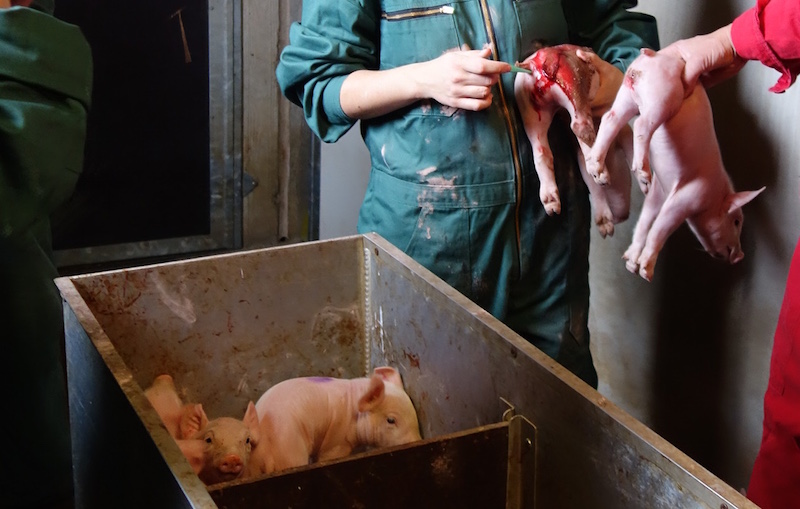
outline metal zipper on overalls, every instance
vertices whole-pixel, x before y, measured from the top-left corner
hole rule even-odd
[[[408,9],[392,12],[393,13],[382,12],[381,17],[389,21],[396,21],[419,17],[438,15],[442,14],[449,15],[454,13],[454,8],[448,4],[446,5],[436,6],[424,8]]]
[[[521,163],[519,159],[518,142],[511,112],[508,105],[503,88],[502,83],[498,82],[499,94],[502,108],[509,133],[511,143],[512,155],[516,178],[515,222],[516,238],[518,251],[518,255],[521,268],[521,238],[520,215],[522,188],[522,178]],[[499,60],[497,46],[487,0],[480,0],[480,4],[483,17],[494,60]]]

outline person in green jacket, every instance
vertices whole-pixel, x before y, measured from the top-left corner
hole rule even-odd
[[[302,107],[309,126],[323,142],[335,142],[360,119],[362,134],[371,156],[371,175],[359,215],[358,232],[377,232],[595,388],[598,380],[589,349],[588,313],[589,299],[588,268],[590,209],[587,192],[578,171],[573,138],[565,123],[555,125],[549,130],[562,206],[561,214],[548,217],[538,199],[538,182],[529,143],[515,102],[510,63],[523,60],[541,46],[571,43],[594,49],[602,87],[592,106],[598,116],[611,104],[622,79],[622,72],[643,47],[659,47],[655,18],[628,10],[637,5],[635,0],[469,0],[449,2],[442,0],[304,0],[301,21],[290,26],[290,43],[283,50],[275,73],[285,97]]]
[[[63,326],[61,300],[53,281],[58,274],[51,257],[50,214],[70,196],[82,168],[87,116],[92,86],[92,58],[89,46],[79,28],[53,18],[53,0],[0,0],[0,348],[0,379],[4,388],[3,415],[0,419],[0,434],[3,438],[0,506],[14,508],[68,507],[72,505],[72,465],[63,353]]]

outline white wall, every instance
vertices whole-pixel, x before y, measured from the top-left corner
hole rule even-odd
[[[745,209],[743,241],[746,258],[734,267],[710,259],[685,226],[672,235],[659,260],[654,281],[650,284],[626,271],[621,256],[628,244],[641,202],[641,193],[634,187],[633,215],[610,240],[593,236],[590,275],[592,289],[590,323],[601,392],[735,488],[745,487],[761,435],[762,401],[767,381],[770,352],[789,262],[800,231],[800,119],[800,84],[781,96],[766,92],[778,77],[776,72],[751,62],[737,77],[710,90],[717,132],[726,165],[737,190],[754,189],[767,185],[767,190]],[[321,238],[353,234],[369,171],[369,160],[356,127],[340,142],[322,147]],[[752,5],[755,0],[710,0],[703,2],[677,2],[673,0],[642,0],[639,9],[657,16],[662,46],[677,39],[715,30]]]
[[[328,239],[355,234],[359,208],[365,192],[370,170],[369,154],[364,144],[357,124],[337,142],[332,144],[322,144],[320,156],[320,239]]]

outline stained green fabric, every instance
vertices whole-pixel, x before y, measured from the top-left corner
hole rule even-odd
[[[54,0],[34,0],[30,7],[37,9],[48,14],[53,14],[55,6]]]
[[[91,79],[91,54],[87,43],[79,29],[38,11],[24,8],[14,8],[0,11],[0,144],[3,148],[0,155],[0,236],[8,237],[24,231],[41,217],[48,214],[70,194],[82,169],[86,118],[86,110],[90,102]]]
[[[70,196],[82,168],[87,112],[91,95],[92,63],[90,49],[80,30],[36,9],[14,8],[0,11],[0,324],[0,345],[4,351],[0,361],[0,380],[4,389],[4,417],[0,421],[0,436],[4,436],[3,455],[4,471],[0,478],[3,507],[50,507],[71,494],[72,484],[65,373],[62,361],[63,333],[61,300],[53,282],[58,274],[51,257],[50,213]]]
[[[446,107],[432,100],[421,101],[387,115],[361,122],[362,135],[371,155],[371,177],[358,221],[359,232],[376,231],[595,387],[597,380],[589,349],[588,314],[588,260],[590,213],[587,190],[578,173],[574,137],[562,124],[554,123],[550,133],[563,212],[549,218],[538,200],[538,183],[531,151],[513,96],[514,73],[507,73],[493,91],[493,104],[483,111],[471,112]],[[481,48],[494,39],[497,59],[512,63],[523,60],[541,46],[568,42],[592,47],[599,56],[624,70],[644,46],[658,48],[656,24],[651,16],[626,10],[637,2],[621,0],[484,0],[452,1],[430,0],[304,0],[302,19],[290,27],[290,45],[283,50],[275,73],[285,97],[302,107],[309,127],[325,142],[335,142],[356,123],[341,110],[339,98],[342,83],[349,73],[363,69],[388,69],[436,58],[444,52],[462,47]]]

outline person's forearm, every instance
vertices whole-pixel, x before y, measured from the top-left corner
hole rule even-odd
[[[343,82],[340,91],[340,105],[344,113],[353,119],[365,119],[384,115],[422,99],[433,99],[446,106],[475,111],[487,108],[492,102],[491,88],[497,83],[500,74],[511,71],[510,64],[489,59],[491,52],[489,48],[478,50],[463,49],[446,53],[434,60],[410,64],[393,69],[377,71],[363,70],[353,72]]]
[[[413,68],[416,64],[406,66],[389,70],[376,71],[364,70],[353,72],[343,82],[340,93],[340,101],[343,112],[351,118],[358,119],[366,119],[381,116],[413,103],[421,98],[419,94],[419,88],[413,77]]]

